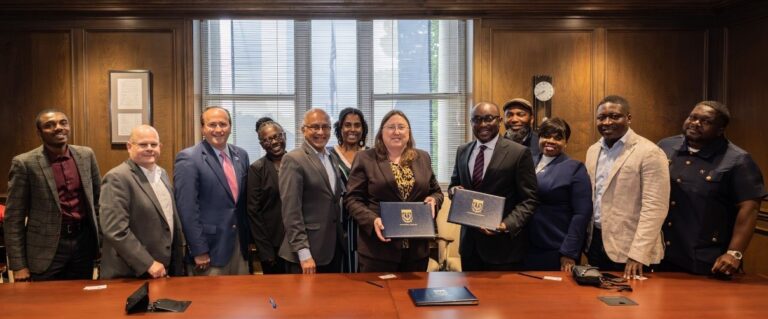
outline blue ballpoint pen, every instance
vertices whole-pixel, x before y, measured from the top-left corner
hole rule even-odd
[[[273,309],[276,309],[277,308],[277,304],[276,303],[272,297],[269,297],[269,302],[271,305]]]

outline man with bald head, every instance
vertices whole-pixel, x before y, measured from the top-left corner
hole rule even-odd
[[[246,210],[247,197],[246,193],[247,171],[250,164],[248,154],[244,149],[228,143],[232,128],[231,117],[227,109],[216,106],[209,106],[203,110],[200,121],[203,140],[196,145],[183,150],[177,154],[174,167],[175,199],[189,253],[186,260],[189,274],[199,276],[226,275],[241,275],[249,273],[247,250],[250,237],[249,223]]]
[[[288,262],[287,272],[294,273],[312,274],[318,272],[340,272],[342,252],[341,228],[339,223],[340,211],[340,198],[345,188],[337,170],[338,164],[334,158],[329,155],[325,147],[330,137],[331,122],[327,113],[321,109],[311,109],[305,113],[302,126],[302,132],[305,139],[301,146],[284,155],[279,175],[279,183],[283,220],[286,234],[278,254]]]
[[[100,272],[103,279],[139,277],[140,278],[156,278],[182,274],[182,241],[180,231],[180,222],[175,209],[173,194],[169,178],[164,169],[157,164],[161,151],[161,145],[158,133],[152,126],[142,125],[133,129],[126,145],[129,158],[106,174],[102,181],[100,204],[101,212],[99,217],[103,233],[102,259]]]
[[[537,183],[530,149],[509,139],[499,137],[499,126],[502,122],[497,104],[482,102],[472,107],[470,120],[475,141],[460,146],[457,151],[454,169],[449,187],[449,196],[453,197],[456,189],[466,189],[506,198],[502,221],[496,229],[481,229],[462,226],[460,248],[462,271],[506,271],[520,269],[526,246],[527,235],[523,231],[528,220],[532,215],[538,203],[536,196]]]

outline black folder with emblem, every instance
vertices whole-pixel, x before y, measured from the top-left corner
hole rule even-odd
[[[479,300],[471,292],[467,287],[463,286],[459,287],[443,287],[431,288],[409,289],[408,291],[411,298],[416,306],[428,306],[451,305],[475,305],[479,304]]]
[[[435,225],[432,215],[430,205],[422,202],[380,202],[380,213],[384,227],[383,234],[385,238],[433,238],[436,236]]]
[[[457,189],[454,194],[451,205],[448,217],[448,222],[468,226],[488,229],[493,230],[497,229],[502,220],[505,202],[505,198],[479,192],[462,189]]]

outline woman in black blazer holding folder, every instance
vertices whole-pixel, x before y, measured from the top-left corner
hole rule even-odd
[[[349,213],[359,225],[358,248],[360,272],[395,272],[426,271],[428,263],[429,243],[427,239],[387,239],[382,236],[383,226],[380,215],[380,202],[424,202],[431,205],[433,219],[442,204],[443,197],[440,187],[432,170],[430,156],[424,151],[415,149],[409,122],[404,113],[398,110],[392,110],[384,116],[376,136],[374,149],[359,152],[353,163],[347,186],[348,190],[344,203]]]

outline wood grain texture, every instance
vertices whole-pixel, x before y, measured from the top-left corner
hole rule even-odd
[[[537,75],[552,75],[555,88],[555,94],[552,99],[552,114],[565,119],[571,125],[572,133],[568,147],[568,154],[576,158],[583,159],[586,153],[586,149],[592,139],[591,134],[592,127],[590,94],[592,73],[592,31],[531,31],[491,30],[490,43],[490,54],[487,75],[489,79],[489,99],[501,107],[507,100],[521,96],[532,102],[532,76]]]
[[[100,16],[161,16],[165,15],[195,17],[267,16],[272,18],[289,16],[314,17],[340,16],[345,17],[395,16],[404,17],[443,16],[488,17],[546,15],[611,15],[642,14],[646,16],[711,16],[734,1],[726,0],[677,0],[673,1],[657,0],[636,1],[632,0],[550,0],[546,1],[528,0],[424,0],[420,1],[404,0],[292,0],[187,0],[183,1],[149,0],[120,1],[106,0],[28,0],[26,1],[13,1],[0,4],[0,15],[4,14],[9,16],[30,15],[70,16],[75,15]]]
[[[443,319],[462,318],[610,318],[766,318],[768,311],[764,306],[764,298],[768,291],[768,279],[751,276],[739,276],[728,282],[680,273],[654,273],[649,280],[631,282],[634,291],[622,293],[577,285],[570,275],[560,272],[532,272],[540,277],[545,275],[563,277],[561,282],[540,280],[509,272],[466,273],[452,272],[397,273],[397,279],[381,280],[374,274],[263,275],[244,276],[180,277],[150,280],[149,297],[152,301],[162,298],[193,301],[184,314],[145,314],[149,317],[220,318],[435,318]],[[124,316],[125,299],[145,281],[127,279],[107,281],[67,281],[6,284],[0,291],[0,300],[4,301],[3,318],[84,318],[112,318]],[[415,307],[408,294],[408,288],[466,286],[479,300],[478,306],[453,306]],[[627,296],[640,306],[610,307],[599,301],[597,296]],[[107,290],[83,291],[84,285],[107,284]],[[375,281],[385,288],[367,284],[366,280]],[[271,296],[278,306],[273,309],[268,301]]]
[[[695,104],[705,98],[707,82],[706,43],[706,30],[609,30],[607,34],[605,95],[616,94],[623,96],[630,102],[632,118],[631,126],[636,132],[652,141],[656,142],[662,138],[681,133],[683,122]]]
[[[731,111],[731,121],[726,131],[726,135],[736,144],[751,154],[763,173],[764,181],[768,168],[768,134],[764,124],[768,122],[768,91],[765,86],[768,81],[768,36],[768,17],[743,24],[737,24],[728,28],[727,37],[727,78],[726,82],[727,94],[726,103]]]
[[[194,124],[189,114],[193,114],[194,103],[189,102],[193,98],[191,21],[180,19],[163,20],[141,19],[106,19],[108,20],[0,21],[0,56],[4,57],[0,65],[0,92],[6,98],[0,104],[0,113],[11,120],[0,128],[0,134],[11,137],[0,153],[0,194],[7,194],[7,175],[12,157],[40,145],[34,126],[34,116],[43,108],[56,107],[68,112],[72,125],[70,143],[93,147],[103,174],[126,159],[125,145],[113,146],[110,142],[108,70],[150,69],[152,73],[153,118],[163,143],[163,150],[159,164],[172,173],[174,156],[179,150],[194,143]]]
[[[37,114],[44,109],[55,108],[68,114],[73,125],[78,125],[83,122],[72,117],[73,104],[72,69],[73,58],[71,52],[72,39],[70,32],[63,30],[32,30],[21,32],[4,29],[0,29],[0,91],[0,117],[5,121],[0,127],[3,145],[0,149],[0,194],[7,193],[8,174],[12,157],[42,145],[34,123]],[[75,137],[74,131],[70,138]]]
[[[131,70],[135,69],[152,70],[152,119],[163,144],[159,165],[170,171],[173,165],[175,142],[173,137],[176,127],[173,116],[174,98],[174,52],[173,33],[167,30],[148,31],[116,30],[85,30],[85,63],[86,105],[89,120],[95,125],[86,138],[86,144],[91,146],[97,155],[103,173],[127,159],[127,152],[124,145],[111,145],[109,126],[110,121],[109,106],[109,70]]]

